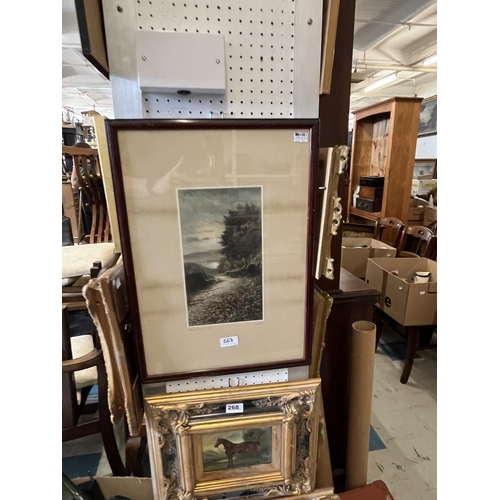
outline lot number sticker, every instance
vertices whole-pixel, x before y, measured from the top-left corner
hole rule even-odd
[[[244,407],[243,403],[234,403],[232,404],[226,404],[226,413],[240,413],[244,411]]]
[[[238,336],[234,336],[230,337],[220,338],[220,346],[223,347],[230,347],[238,345]]]

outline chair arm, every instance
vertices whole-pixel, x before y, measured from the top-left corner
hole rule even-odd
[[[64,361],[62,361],[62,373],[70,373],[92,367],[97,365],[103,361],[103,357],[102,350],[94,349],[83,356],[78,358]]]

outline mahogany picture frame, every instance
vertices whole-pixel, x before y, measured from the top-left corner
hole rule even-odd
[[[314,259],[314,225],[317,187],[318,137],[319,122],[315,119],[260,119],[176,120],[121,119],[105,120],[122,253],[126,278],[132,329],[141,383],[153,383],[197,377],[228,374],[236,372],[274,369],[309,365],[311,360]],[[132,177],[127,169],[141,170],[137,164],[138,152],[133,152],[134,136],[138,138],[136,149],[146,148],[144,155],[154,154],[159,160],[168,157],[168,150],[162,144],[175,132],[175,138],[196,138],[198,134],[221,137],[230,142],[234,151],[249,136],[249,154],[243,155],[249,180],[236,187],[250,189],[257,183],[253,181],[252,166],[258,160],[253,160],[251,151],[258,153],[256,145],[262,140],[274,159],[268,162],[261,192],[267,193],[276,185],[290,186],[293,182],[283,176],[283,182],[272,171],[276,163],[278,171],[294,168],[294,189],[300,189],[304,210],[300,212],[304,226],[304,238],[301,242],[304,258],[296,264],[303,277],[304,298],[302,306],[293,310],[294,315],[300,309],[302,319],[299,338],[298,327],[289,328],[286,315],[268,315],[274,322],[267,327],[266,338],[275,338],[273,346],[261,362],[257,357],[250,333],[246,330],[240,335],[240,346],[223,349],[219,352],[234,354],[235,364],[219,362],[215,365],[191,359],[210,350],[197,344],[207,342],[202,336],[197,342],[189,340],[193,345],[192,352],[188,346],[182,355],[173,351],[189,339],[189,334],[160,331],[153,334],[144,330],[144,313],[139,303],[145,304],[143,283],[137,283],[144,277],[136,275],[136,268],[140,268],[141,243],[131,230],[140,226],[134,219],[134,202],[148,203],[148,196],[134,198],[128,184]],[[260,327],[258,335],[263,335],[270,306],[266,304],[266,241],[278,241],[269,228],[266,196],[263,194],[261,212],[263,245],[262,250],[263,265],[262,320],[219,324],[201,325],[200,331],[208,332],[207,337],[212,336],[210,349],[214,349],[215,336],[222,341],[222,326],[228,337],[234,335],[233,329]],[[227,182],[221,186],[189,186],[189,190],[227,189],[235,187]],[[169,367],[162,364],[169,355],[184,367]],[[178,222],[180,235],[172,235],[171,242],[184,239],[182,222]],[[187,262],[174,258],[169,265],[177,273],[180,265]],[[289,287],[282,287],[280,301],[286,303]],[[287,355],[286,347],[295,343],[297,354]],[[190,325],[187,311],[187,331],[196,331],[197,326]],[[177,187],[177,210],[180,211],[179,193],[185,189]],[[153,147],[144,146],[145,142],[158,145],[159,152],[155,153]],[[167,349],[164,335],[170,335],[172,341]],[[153,301],[161,301],[162,297],[155,295]],[[149,255],[161,256],[162,250]],[[177,298],[180,293],[179,286],[174,293]],[[270,144],[280,144],[275,151]],[[162,368],[150,369],[154,363]],[[153,339],[162,347],[153,346]],[[149,361],[151,356],[156,356],[154,362]],[[157,246],[150,240],[147,244]],[[179,212],[176,217],[181,221]],[[188,304],[186,287],[185,296]]]

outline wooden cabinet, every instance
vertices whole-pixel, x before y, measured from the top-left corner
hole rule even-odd
[[[352,223],[374,221],[379,217],[396,217],[406,224],[410,197],[420,113],[422,98],[408,98],[396,97],[354,112],[353,143],[351,155],[350,180],[347,201],[347,220]],[[378,175],[385,177],[381,209],[377,212],[368,212],[353,206],[353,195],[361,177]]]

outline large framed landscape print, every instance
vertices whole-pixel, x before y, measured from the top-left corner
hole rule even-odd
[[[313,261],[312,256],[313,211],[315,194],[314,172],[317,159],[317,120],[107,120],[106,124],[132,323],[143,383],[252,369],[265,369],[309,364],[310,348]]]

